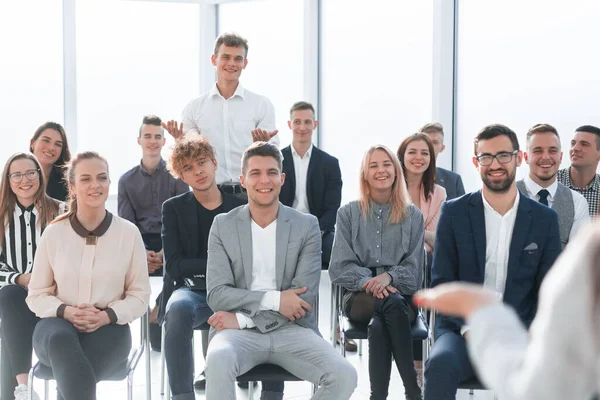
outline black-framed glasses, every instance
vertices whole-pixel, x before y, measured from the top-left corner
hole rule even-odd
[[[27,170],[23,175],[23,173],[17,172],[8,175],[12,182],[17,183],[23,182],[22,181],[25,176],[29,181],[33,181],[37,179],[38,179],[40,170],[38,169]]]
[[[485,155],[476,156],[478,163],[482,166],[490,166],[493,162],[494,158],[501,164],[505,164],[509,163],[512,159],[520,150],[516,150],[512,152],[501,152],[494,155],[484,154]]]

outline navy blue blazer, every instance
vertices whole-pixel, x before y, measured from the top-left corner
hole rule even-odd
[[[504,302],[514,308],[523,323],[528,327],[534,318],[537,310],[538,295],[541,282],[561,251],[557,212],[521,194],[510,247],[504,298]],[[486,249],[486,234],[484,208],[481,190],[447,202],[443,204],[437,226],[432,268],[432,287],[446,282],[461,281],[483,284],[485,271]],[[441,316],[436,319],[436,337],[448,331],[458,332],[464,323],[463,319]]]
[[[320,230],[324,232],[333,232],[335,227],[337,212],[341,203],[341,197],[342,185],[341,172],[337,158],[332,156],[313,145],[312,153],[310,159],[307,174],[307,186],[306,188],[309,211],[312,215],[316,216],[319,221]],[[294,201],[296,188],[294,163],[290,145],[281,150],[284,158],[283,169],[286,177],[279,196],[280,202],[287,206],[292,207]]]
[[[206,273],[207,259],[198,257],[199,247],[198,207],[196,199],[192,191],[173,197],[163,203],[162,212],[162,236],[165,265],[165,272],[163,278],[163,288],[158,315],[158,322],[162,323],[168,301],[174,291],[183,285],[183,278],[189,277],[199,273]],[[230,194],[222,193],[223,199],[222,206],[225,213],[239,206],[247,203],[245,200]]]
[[[460,175],[452,171],[437,167],[436,170],[436,183],[446,189],[446,199],[449,200],[459,197],[465,194],[464,186]]]

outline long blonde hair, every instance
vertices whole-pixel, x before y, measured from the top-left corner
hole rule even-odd
[[[391,211],[388,223],[399,223],[403,221],[406,215],[408,207],[411,203],[401,167],[399,162],[395,154],[390,149],[383,145],[377,145],[370,147],[365,153],[361,165],[359,182],[360,186],[360,192],[359,205],[365,219],[371,211],[370,203],[371,197],[371,192],[367,177],[369,162],[371,155],[377,150],[384,151],[388,156],[393,164],[396,176],[392,186],[392,193],[390,201],[391,205]]]
[[[58,222],[69,218],[77,212],[77,200],[73,188],[75,180],[75,169],[78,163],[84,160],[96,159],[102,160],[106,165],[108,174],[108,164],[107,160],[96,152],[92,151],[88,151],[79,153],[73,158],[71,160],[67,167],[65,176],[69,184],[69,196],[68,211],[58,216],[52,223]]]
[[[22,159],[27,159],[32,161],[38,171],[39,187],[34,196],[33,203],[38,212],[38,216],[36,224],[43,229],[59,214],[59,202],[49,197],[46,193],[46,186],[47,180],[36,157],[32,154],[20,152],[12,155],[6,163],[3,171],[2,180],[0,187],[0,221],[3,221],[0,225],[0,243],[4,248],[4,239],[6,230],[9,226],[10,218],[16,208],[17,197],[10,187],[10,180],[9,176],[10,167],[14,161]]]

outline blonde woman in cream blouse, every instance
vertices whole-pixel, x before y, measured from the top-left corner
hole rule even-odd
[[[110,180],[106,160],[93,151],[77,154],[67,172],[70,195],[69,212],[57,218],[44,232],[37,251],[27,299],[28,306],[41,320],[36,326],[33,337],[33,347],[41,363],[52,367],[59,391],[65,400],[96,399],[96,383],[111,374],[113,369],[127,359],[131,346],[131,335],[128,324],[145,313],[150,292],[145,249],[139,230],[131,223],[104,210],[109,191]]]

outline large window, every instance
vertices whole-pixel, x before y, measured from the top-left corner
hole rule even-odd
[[[249,45],[248,64],[241,77],[241,82],[244,87],[254,92],[268,97],[274,104],[276,116],[276,123],[282,147],[291,143],[291,132],[286,124],[289,118],[288,111],[293,103],[304,99],[304,0],[265,0],[223,4],[219,6],[219,33],[234,31],[248,39]]]
[[[24,0],[20,1],[0,1],[0,13],[2,20],[0,27],[0,118],[2,122],[0,154],[0,170],[10,155],[19,151],[29,151],[29,141],[37,127],[47,121],[63,122],[63,71],[62,0]]]
[[[321,131],[320,142],[323,149],[340,159],[343,183],[343,203],[357,198],[360,161],[365,151],[373,144],[383,144],[395,151],[404,137],[417,131],[420,127],[431,119],[432,105],[433,4],[431,0],[407,2],[400,2],[396,0],[375,0],[367,2],[356,0],[328,0],[323,2],[322,31],[322,74]]]
[[[570,2],[539,0],[522,1],[516,0],[490,0],[484,1],[460,1],[458,12],[458,70],[456,163],[458,172],[462,175],[467,191],[478,189],[482,184],[471,162],[473,151],[473,138],[482,127],[491,123],[503,123],[518,133],[521,148],[525,148],[525,132],[536,123],[550,123],[560,131],[564,153],[562,167],[569,166],[568,148],[570,140],[577,126],[588,124],[600,125],[600,114],[598,110],[598,95],[600,91],[598,41],[597,22],[600,18],[600,3],[594,0],[577,0]],[[528,169],[526,165],[518,171],[518,178],[527,175]]]
[[[143,115],[155,114],[164,119],[180,119],[183,108],[191,100],[199,95],[199,68],[210,68],[209,60],[200,64],[199,56],[200,12],[197,4],[103,0],[77,0],[77,65],[78,111],[78,150],[96,150],[107,157],[110,165],[112,178],[111,193],[116,193],[118,177],[140,161],[141,151],[136,141]],[[163,154],[168,154],[168,145]]]

